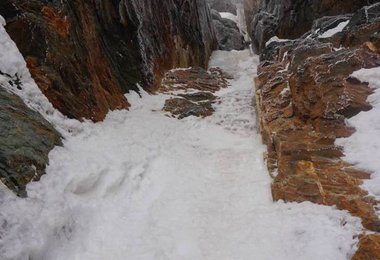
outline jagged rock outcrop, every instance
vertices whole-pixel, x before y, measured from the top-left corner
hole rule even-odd
[[[260,10],[255,16],[250,25],[250,32],[254,47],[257,52],[261,52],[264,48],[266,43],[271,37],[275,36],[286,39],[294,39],[299,37],[309,30],[310,30],[314,21],[318,18],[325,16],[331,16],[341,14],[352,13],[364,6],[379,2],[376,0],[370,0],[366,1],[360,0],[345,1],[335,0],[310,0],[306,1],[302,0],[261,0],[260,5]]]
[[[209,116],[214,112],[213,103],[218,102],[218,98],[213,93],[228,86],[227,78],[231,78],[218,68],[212,68],[207,71],[199,67],[184,69],[168,71],[164,76],[159,92],[173,96],[166,101],[163,110],[169,113],[174,117],[181,119],[190,116],[205,117]]]
[[[344,161],[342,148],[334,144],[337,138],[350,136],[355,130],[345,124],[345,120],[362,111],[370,110],[371,106],[366,99],[372,92],[368,84],[350,76],[355,70],[380,66],[380,40],[378,36],[380,29],[380,5],[375,5],[361,9],[353,15],[326,17],[316,21],[313,26],[315,30],[293,41],[270,43],[261,55],[261,63],[258,70],[256,100],[261,131],[264,142],[267,146],[267,166],[273,178],[272,193],[274,200],[279,200],[300,202],[307,201],[327,205],[335,205],[340,209],[347,210],[353,215],[361,218],[364,227],[371,231],[380,232],[380,220],[376,212],[379,202],[360,187],[362,180],[370,177],[370,173],[358,169]],[[363,234],[356,259],[378,259],[366,256],[378,255],[374,250],[378,250],[378,239]],[[328,37],[320,37],[324,32],[348,19],[348,24],[342,31]],[[363,11],[370,15],[363,15]]]
[[[222,18],[217,10],[212,10],[212,16],[215,27],[218,44],[220,50],[228,50],[226,51],[235,50],[243,50],[246,46],[245,42],[244,37],[240,32],[238,27],[236,23],[230,19]]]
[[[162,75],[169,69],[182,66],[187,67],[194,65],[206,67],[210,54],[217,45],[210,12],[205,0],[188,1],[184,0],[148,0],[88,1],[70,0],[66,1],[30,0],[5,0],[0,3],[0,13],[7,21],[7,30],[25,58],[32,75],[39,87],[57,109],[71,118],[88,118],[95,121],[103,119],[109,110],[128,108],[128,103],[123,94],[130,90],[137,90],[137,83],[150,91],[158,86]]]
[[[236,7],[235,2],[239,2],[235,0],[207,0],[208,4],[209,4],[210,8],[216,10],[220,12],[227,12],[232,13],[236,15]]]
[[[45,171],[45,167],[48,162],[48,153],[57,145],[61,145],[60,135],[54,129],[40,114],[28,108],[18,96],[7,91],[0,85],[0,174],[0,180],[9,188],[14,191],[20,196],[26,196],[25,186],[31,181],[38,180]]]

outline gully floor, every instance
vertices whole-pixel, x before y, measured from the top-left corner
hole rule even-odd
[[[50,164],[45,175],[40,182],[31,183],[28,187],[29,198],[25,199],[18,198],[0,185],[0,259],[50,260],[159,259],[256,259],[260,260],[283,259],[348,259],[354,252],[357,240],[353,238],[362,228],[359,220],[333,208],[304,203],[300,204],[272,202],[270,188],[270,179],[263,161],[264,148],[257,130],[253,103],[253,81],[258,63],[258,57],[250,55],[249,51],[216,52],[212,55],[210,66],[218,66],[235,77],[230,82],[230,87],[217,93],[222,102],[215,106],[216,114],[204,119],[193,117],[179,120],[168,117],[161,110],[167,96],[143,94],[142,98],[130,93],[127,97],[132,106],[131,111],[116,111],[109,114],[104,122],[95,124],[88,122],[81,123],[65,119],[57,113],[44,114],[65,136],[64,147],[57,147],[50,154]],[[5,33],[0,31],[0,57],[14,52],[13,63],[0,66],[12,66],[26,73],[25,64],[16,48]],[[28,77],[23,77],[30,89],[29,94],[18,93],[31,106],[44,111],[41,107],[50,107],[40,95],[34,82]]]

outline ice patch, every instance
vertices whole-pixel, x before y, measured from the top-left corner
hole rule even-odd
[[[219,12],[219,14],[220,14],[222,18],[231,20],[235,22],[237,25],[239,22],[238,16],[228,12]]]
[[[331,37],[336,34],[342,31],[347,26],[350,21],[348,20],[343,22],[342,22],[337,25],[336,27],[329,30],[328,30],[322,34],[317,37],[319,38],[327,38]]]

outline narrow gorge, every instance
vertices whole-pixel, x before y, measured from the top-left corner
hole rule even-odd
[[[380,1],[372,0],[122,0],[1,0],[0,8],[0,260],[88,260],[161,259],[222,260],[247,259],[267,260],[340,259],[369,260],[380,259],[380,72]]]

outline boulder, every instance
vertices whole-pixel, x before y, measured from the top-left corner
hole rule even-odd
[[[218,99],[213,93],[228,86],[227,79],[229,77],[218,68],[213,68],[207,71],[199,67],[186,69],[173,70],[166,73],[159,91],[162,93],[172,96],[164,104],[163,111],[167,112],[173,117],[180,119],[190,116],[205,117],[212,115],[214,111],[212,104],[218,101]]]
[[[60,136],[48,122],[38,113],[28,108],[18,96],[7,91],[0,85],[0,180],[10,189],[20,196],[26,196],[25,188],[27,183],[38,180],[45,172],[45,168],[48,163],[48,153],[57,145],[61,145],[61,141]]]
[[[218,44],[220,50],[228,50],[226,51],[235,50],[243,50],[246,46],[244,39],[244,37],[240,32],[238,27],[236,23],[230,19],[222,18],[216,10],[212,10],[212,16],[215,27]]]
[[[42,91],[56,108],[69,117],[79,119],[86,118],[96,121],[102,120],[109,110],[127,108],[129,105],[123,94],[131,90],[138,91],[137,84],[150,91],[156,89],[164,73],[171,68],[197,66],[206,67],[211,53],[217,46],[214,29],[209,9],[205,0],[188,1],[184,0],[173,1],[145,0],[89,1],[71,0],[65,1],[33,0],[4,0],[0,5],[0,14],[7,19],[6,29],[24,56],[33,77]]]
[[[189,116],[204,117],[211,116],[214,111],[212,104],[210,101],[190,101],[186,97],[182,98],[171,98],[167,100],[166,101],[163,110],[167,112],[170,112],[173,116],[179,118],[177,119],[182,119]]]

